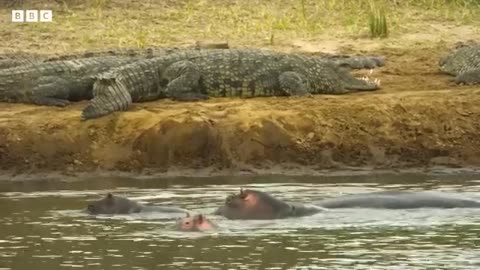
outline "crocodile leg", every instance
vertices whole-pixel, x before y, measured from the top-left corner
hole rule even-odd
[[[480,69],[476,69],[461,73],[457,76],[456,75],[455,82],[458,84],[465,84],[467,85],[480,84]]]
[[[302,75],[296,72],[284,72],[279,76],[279,80],[280,88],[284,93],[285,95],[292,96],[305,96],[310,95],[308,80]]]
[[[161,69],[161,60],[159,64],[156,58],[147,60],[142,60],[118,67],[96,76],[96,80],[93,86],[93,94],[94,98],[90,100],[89,105],[82,111],[82,119],[88,119],[97,118],[111,113],[117,111],[123,111],[127,110],[133,101],[138,102],[158,99],[164,97],[164,90],[161,86],[161,81],[158,74]]]
[[[185,60],[176,62],[167,67],[164,74],[164,78],[169,81],[166,92],[168,96],[174,100],[183,101],[195,101],[208,99],[208,96],[206,94],[200,93],[200,88],[199,83],[201,75],[197,66],[189,61]]]
[[[86,120],[87,119],[97,118],[106,115],[116,111],[126,111],[132,102],[132,98],[125,85],[120,81],[114,78],[99,78],[94,84],[93,89],[94,93],[94,98],[90,102],[88,106],[83,109],[82,114],[82,119]]]

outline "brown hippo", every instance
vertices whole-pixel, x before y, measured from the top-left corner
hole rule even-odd
[[[98,200],[91,203],[87,206],[87,212],[94,215],[97,214],[127,214],[143,212],[152,212],[175,213],[189,213],[186,210],[174,207],[170,207],[154,206],[143,205],[137,202],[124,197],[116,196],[110,193],[109,193],[102,199]]]
[[[177,222],[176,226],[178,230],[183,231],[194,231],[198,232],[209,231],[217,229],[217,226],[211,221],[201,214],[191,216],[187,213],[186,217],[182,218]]]
[[[283,218],[307,216],[315,214],[323,210],[322,208],[313,206],[309,207],[304,205],[288,203],[275,198],[268,194],[267,193],[255,190],[245,190],[241,189],[239,194],[234,194],[227,197],[224,205],[217,209],[214,214],[223,216],[229,219],[279,219]]]

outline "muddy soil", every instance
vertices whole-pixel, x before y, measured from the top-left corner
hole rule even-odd
[[[0,169],[16,173],[60,172],[69,173],[100,171],[124,171],[142,173],[208,169],[209,173],[222,172],[282,172],[290,170],[365,167],[381,169],[440,166],[457,167],[480,166],[480,87],[456,86],[450,76],[438,72],[438,58],[447,51],[447,46],[436,45],[423,49],[380,48],[367,53],[387,56],[387,66],[375,70],[372,76],[381,80],[382,90],[337,96],[320,95],[312,98],[293,98],[283,97],[244,99],[220,98],[202,102],[181,103],[168,100],[134,104],[128,112],[120,112],[96,120],[80,121],[80,113],[87,102],[81,102],[64,108],[2,103],[0,113]],[[360,76],[367,72],[355,72]]]

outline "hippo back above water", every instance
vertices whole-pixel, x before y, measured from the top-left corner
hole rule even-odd
[[[181,208],[171,207],[155,206],[143,205],[137,202],[124,197],[118,196],[108,193],[105,197],[99,200],[95,201],[91,203],[87,206],[87,212],[94,215],[99,214],[128,214],[144,212],[151,212],[174,213],[187,213],[189,212]]]
[[[234,194],[227,197],[225,203],[213,213],[215,214],[224,216],[229,219],[275,219],[305,216],[312,215],[321,211],[322,209],[314,206],[310,207],[299,204],[293,204],[282,201],[273,197],[267,193],[255,190],[245,190],[241,189],[239,194]]]
[[[394,191],[383,191],[379,192],[346,195],[334,198],[323,200],[314,204],[326,208],[366,208],[389,209],[400,209],[423,208],[480,208],[480,202],[472,199],[460,197],[449,194],[437,192],[416,192]]]

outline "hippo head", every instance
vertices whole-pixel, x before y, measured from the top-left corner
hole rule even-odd
[[[112,193],[108,193],[104,198],[88,204],[87,208],[87,212],[91,214],[113,214],[117,211],[113,210],[115,209],[115,198]]]
[[[135,202],[123,197],[115,196],[109,192],[105,197],[101,199],[91,203],[87,207],[87,212],[94,215],[97,214],[124,214],[135,213],[140,212],[140,205]]]
[[[239,194],[234,194],[227,197],[224,205],[217,209],[214,213],[215,214],[221,215],[229,219],[276,219],[280,213],[286,209],[290,209],[290,206],[286,203],[274,198],[266,193],[254,190],[245,190],[241,189]]]
[[[178,230],[183,231],[206,231],[215,229],[216,227],[213,223],[201,214],[191,216],[187,213],[186,217],[182,218],[177,222],[176,226]]]

